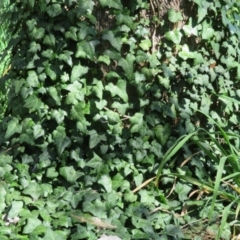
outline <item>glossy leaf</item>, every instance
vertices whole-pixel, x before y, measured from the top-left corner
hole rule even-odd
[[[21,133],[22,129],[22,127],[18,120],[19,119],[13,118],[8,124],[6,133],[5,134],[5,138],[7,139],[13,135],[13,134],[17,133]]]
[[[64,151],[71,143],[71,142],[70,138],[66,136],[65,129],[64,127],[60,126],[58,126],[56,130],[53,131],[53,137],[55,145],[56,145],[58,154],[61,155]]]

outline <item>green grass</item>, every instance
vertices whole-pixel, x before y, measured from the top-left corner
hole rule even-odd
[[[9,39],[10,41],[11,32],[9,28],[8,20],[7,16],[9,8],[9,0],[5,0],[0,3],[0,79],[6,74],[9,68],[10,60],[11,56],[10,51],[6,53],[6,49],[8,45]],[[7,92],[8,81],[2,80],[0,83],[0,103],[1,107],[0,112],[0,120],[2,120],[4,116],[4,113],[6,109],[7,105],[7,98],[8,90]]]
[[[200,128],[196,131],[180,138],[167,152],[163,158],[159,167],[155,181],[155,184],[158,185],[161,178],[167,176],[163,174],[163,170],[168,161],[170,161],[175,154],[187,143],[189,143],[197,145],[205,155],[216,167],[217,171],[215,177],[211,177],[211,181],[208,179],[205,181],[184,174],[176,173],[169,173],[167,177],[171,176],[199,188],[203,192],[210,194],[209,206],[208,219],[209,223],[214,220],[214,213],[217,202],[224,202],[224,209],[221,218],[220,226],[215,239],[220,239],[220,237],[223,233],[226,226],[230,220],[229,216],[234,216],[236,222],[237,222],[240,206],[240,201],[239,197],[240,191],[240,151],[239,147],[234,144],[240,137],[238,134],[224,131],[218,123],[213,118],[203,113],[207,117],[210,123],[218,130],[214,132],[209,132],[204,129]],[[235,232],[235,224],[232,224],[232,231]],[[232,101],[236,103],[236,100],[228,98],[228,101]],[[202,208],[206,202],[207,201],[202,201]],[[231,191],[228,191],[230,186]]]

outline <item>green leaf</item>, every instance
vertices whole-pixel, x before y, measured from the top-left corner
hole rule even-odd
[[[181,30],[176,29],[171,31],[170,31],[165,34],[165,37],[169,40],[176,44],[179,44],[181,42],[182,34],[180,31]]]
[[[45,29],[41,27],[39,28],[35,28],[35,26],[33,30],[30,34],[30,35],[33,39],[38,40],[44,37],[45,35]]]
[[[83,16],[87,14],[88,14],[92,13],[94,5],[95,5],[95,2],[94,1],[78,0],[77,3],[78,7],[76,8],[77,14],[77,18],[79,19]],[[85,21],[84,23],[86,24]]]
[[[131,126],[132,124],[131,130],[132,134],[134,132],[138,132],[139,130],[142,126],[143,122],[143,114],[141,113],[135,113],[135,115],[130,118]]]
[[[113,32],[112,31],[108,31],[104,33],[102,37],[103,40],[105,40],[109,41],[112,46],[119,51],[120,51],[121,47],[121,40],[122,39],[118,38],[115,37]]]
[[[89,68],[87,67],[81,66],[80,64],[78,65],[73,66],[71,74],[71,82],[73,82],[79,80],[81,76],[86,75],[84,74],[88,73]]]
[[[61,5],[56,3],[54,3],[50,4],[47,8],[47,12],[50,17],[53,18],[61,14],[62,10]]]
[[[171,134],[172,130],[171,124],[167,123],[163,126],[164,125],[157,125],[154,129],[155,134],[157,138],[163,146],[165,144]]]
[[[100,100],[102,100],[103,92],[104,87],[103,86],[102,81],[95,79],[94,79],[96,84],[92,87],[92,90]]]
[[[180,201],[184,201],[188,199],[188,194],[192,188],[188,185],[185,183],[177,182],[177,183],[174,190],[176,191],[174,192],[178,193],[178,196]]]
[[[28,0],[29,5],[32,9],[34,7],[35,1],[36,0]]]
[[[117,191],[117,189],[121,186],[122,186],[124,180],[123,176],[119,173],[118,173],[113,177],[112,182],[112,186],[113,190]]]
[[[122,115],[123,115],[127,112],[126,111],[129,107],[129,103],[122,104],[116,101],[117,102],[113,102],[113,105],[112,103],[111,108],[116,109],[117,109],[118,112]]]
[[[106,90],[110,92],[112,97],[116,96],[116,95],[120,97],[124,102],[128,102],[128,96],[126,90],[126,81],[122,80],[118,80],[117,84],[115,86],[114,84],[110,82],[105,88]]]
[[[170,85],[170,79],[166,77],[163,77],[159,75],[156,77],[158,77],[159,83],[165,87],[167,89],[169,89]]]
[[[208,10],[208,9],[203,7],[203,6],[199,7],[198,8],[198,23],[199,23],[207,16]]]
[[[43,41],[43,43],[49,46],[54,47],[55,45],[56,40],[54,35],[53,34],[50,34],[46,35]]]
[[[26,234],[32,233],[36,228],[42,224],[42,223],[39,219],[30,217],[30,218],[27,219],[27,223],[25,227],[23,229],[23,233]]]
[[[125,194],[124,192],[123,198],[124,196],[124,200],[127,202],[131,202],[130,203],[136,202],[137,198],[137,195],[132,192],[126,192]]]
[[[49,178],[55,178],[59,175],[55,168],[56,167],[51,167],[47,169],[46,176]]]
[[[64,167],[60,168],[60,172],[59,170],[60,175],[64,177],[68,182],[72,183],[76,182],[76,181],[81,175],[71,166],[69,167]]]
[[[36,139],[42,136],[44,136],[45,133],[44,130],[41,125],[37,125],[33,126],[33,133],[34,139]]]
[[[7,139],[13,135],[13,134],[17,133],[21,133],[22,131],[22,125],[20,125],[18,120],[17,118],[13,118],[8,124],[7,129],[5,136],[6,140]]]
[[[112,124],[118,123],[120,122],[120,118],[118,113],[110,110],[107,110],[105,113],[107,117],[109,123]]]
[[[129,80],[133,80],[134,79],[133,66],[133,65],[135,58],[133,55],[129,54],[128,54],[126,58],[121,58],[118,63],[118,65],[122,67],[125,73],[125,74]]]
[[[23,209],[23,202],[21,201],[13,201],[11,205],[11,208],[9,212],[8,213],[8,218],[12,218],[10,219],[17,217],[19,214]]]
[[[64,123],[63,122],[64,120],[67,115],[67,112],[60,109],[58,110],[52,110],[51,113],[52,118],[54,118],[58,124]]]
[[[168,19],[173,23],[179,22],[179,21],[183,20],[183,18],[181,14],[181,12],[178,12],[173,9],[169,9],[171,10],[168,10]]]
[[[120,0],[100,0],[100,3],[102,7],[106,7],[113,8],[121,10],[122,9],[122,5]]]
[[[52,229],[48,228],[43,238],[41,239],[44,240],[66,240],[67,238],[66,234],[62,231],[57,230],[53,231]]]
[[[23,190],[23,194],[29,195],[34,199],[32,200],[37,200],[41,195],[41,189],[38,183],[34,182],[30,182],[28,186]]]
[[[205,20],[202,24],[202,39],[209,40],[214,36],[215,32],[213,28],[209,27],[210,24],[206,21],[208,20]]]
[[[74,53],[71,51],[69,51],[65,50],[64,52],[60,54],[58,58],[60,59],[58,60],[61,60],[65,62],[71,67],[72,67],[73,63],[71,55]]]
[[[94,130],[90,131],[89,132],[90,138],[89,142],[89,146],[91,150],[92,149],[102,141],[106,141],[107,139],[105,134],[99,134]]]
[[[150,39],[143,39],[145,40],[141,40],[141,43],[140,41],[139,45],[143,50],[148,51],[151,47],[152,44]]]
[[[58,154],[61,155],[64,151],[71,143],[71,142],[70,138],[66,136],[65,129],[64,127],[60,126],[58,126],[56,130],[53,131],[53,137],[55,145],[56,145]]]
[[[57,79],[57,75],[55,71],[54,69],[53,71],[53,67],[51,65],[47,65],[46,67],[46,71],[45,69],[47,75],[51,78],[51,80],[55,81]]]
[[[95,46],[99,44],[99,42],[98,40],[92,41],[89,42],[84,40],[85,41],[83,41],[79,43],[78,43],[76,55],[77,58],[87,58],[93,61],[97,60],[96,59],[95,57],[96,55],[95,50]]]
[[[167,235],[178,238],[179,239],[183,239],[184,237],[184,236],[180,227],[175,225],[170,224],[166,226],[165,229]]]
[[[99,56],[98,59],[99,62],[103,62],[107,65],[109,66],[109,65],[111,61],[109,56],[105,55],[101,56]]]
[[[97,101],[95,101],[95,102],[97,109],[102,110],[107,104],[107,102],[104,98],[103,100]]]
[[[198,31],[197,27],[193,27],[192,20],[192,18],[189,18],[189,22],[188,24],[183,26],[183,30],[186,35],[189,36],[193,35],[198,36]]]
[[[112,190],[112,182],[110,177],[106,175],[102,175],[100,179],[99,178],[98,183],[102,185],[109,194]]]
[[[125,14],[118,13],[116,16],[116,19],[120,25],[122,23],[126,25],[131,29],[133,30],[134,28],[134,22],[132,17]]]
[[[195,54],[197,53],[193,52],[190,52],[189,48],[187,44],[184,44],[182,47],[181,51],[179,52],[179,56],[184,60],[186,60],[190,58],[191,59],[195,58]]]
[[[32,109],[30,111],[32,112],[34,110],[39,110],[42,106],[43,108],[43,103],[37,96],[33,95],[32,95],[28,97],[25,101],[24,107]]]
[[[34,71],[28,71],[28,75],[27,80],[29,86],[34,87],[38,87],[39,85],[38,76],[36,72]]]
[[[55,101],[58,106],[62,105],[61,104],[61,98],[59,96],[57,89],[54,87],[52,86],[48,88],[48,91],[51,96]]]

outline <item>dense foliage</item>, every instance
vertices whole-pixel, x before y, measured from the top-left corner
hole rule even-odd
[[[11,51],[11,67],[1,79],[1,89],[5,92],[4,83],[10,79],[10,86],[6,113],[0,126],[0,141],[2,149],[0,160],[0,208],[2,215],[0,223],[0,239],[95,239],[103,234],[119,236],[123,239],[180,239],[194,233],[199,240],[199,233],[208,226],[211,231],[217,232],[219,217],[228,202],[233,201],[237,204],[237,191],[226,184],[225,189],[233,198],[219,194],[215,203],[209,225],[204,225],[211,209],[211,198],[208,194],[215,189],[202,187],[214,184],[222,153],[218,151],[215,159],[198,148],[216,150],[212,144],[222,147],[221,134],[214,133],[217,126],[224,131],[239,135],[239,103],[240,93],[239,32],[237,2],[229,0],[222,1],[192,0],[182,9],[171,5],[165,15],[159,14],[158,1],[82,0],[20,0],[11,0],[9,10],[9,23],[13,33],[6,52]],[[195,137],[161,166],[166,152],[186,133]],[[214,139],[197,137],[193,133],[200,128],[215,134]],[[222,239],[230,239],[231,215],[222,232]],[[186,230],[194,220],[201,223],[190,233]],[[224,174],[229,174],[233,165],[239,171],[238,158],[234,164],[227,166]],[[230,141],[233,147],[239,150],[239,137]],[[239,182],[237,175],[232,177],[234,184]],[[157,173],[160,182],[153,181]],[[202,185],[197,184],[191,179],[197,179]],[[176,173],[186,178],[177,178]]]

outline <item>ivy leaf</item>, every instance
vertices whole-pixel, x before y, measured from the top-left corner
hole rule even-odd
[[[36,96],[34,95],[32,95],[28,97],[25,101],[24,107],[29,108],[32,110],[30,111],[38,110],[43,106],[43,102]]]
[[[55,71],[53,70],[51,65],[48,64],[46,67],[46,73],[51,79],[51,80],[55,81],[57,79],[57,75]]]
[[[102,81],[95,79],[94,79],[96,84],[94,84],[96,85],[92,87],[92,90],[101,101],[103,96],[103,91],[104,87],[103,86]]]
[[[198,8],[198,23],[200,23],[207,15],[207,11],[208,13],[207,8],[204,8],[203,6],[199,7]]]
[[[53,18],[61,14],[62,11],[61,6],[60,4],[54,3],[50,5],[47,7],[47,12],[50,17]]]
[[[100,0],[100,3],[102,7],[107,7],[105,6],[112,8],[118,9],[120,10],[122,9],[122,5],[120,0]]]
[[[13,118],[8,124],[6,134],[5,133],[5,138],[7,139],[13,135],[13,134],[17,133],[21,133],[22,131],[22,126],[23,125],[19,124],[19,122],[17,118]]]
[[[123,176],[119,173],[118,173],[113,177],[112,182],[112,186],[113,190],[117,191],[117,189],[121,186],[122,186],[124,180]]]
[[[180,239],[183,239],[184,237],[184,236],[180,227],[175,225],[169,224],[170,225],[166,225],[165,230],[167,235],[174,237],[176,237]]]
[[[163,146],[165,144],[171,134],[172,130],[172,128],[170,124],[168,123],[163,126],[164,125],[157,125],[154,129],[155,134],[157,138]]]
[[[53,136],[54,142],[57,148],[58,154],[61,155],[65,149],[66,148],[71,144],[71,142],[70,138],[66,136],[65,129],[64,127],[60,126],[58,126],[56,130],[53,131]]]
[[[45,29],[41,27],[39,28],[35,28],[35,26],[33,30],[30,34],[30,35],[33,39],[38,40],[44,37],[45,35]]]
[[[171,10],[168,10],[168,17],[169,21],[171,21],[173,23],[179,22],[179,21],[183,20],[183,18],[181,14],[181,12],[178,12],[173,9],[169,9]]]
[[[67,236],[61,231],[57,230],[54,231],[50,228],[48,228],[43,238],[41,239],[44,240],[57,240],[55,239],[62,240],[66,240]]]
[[[71,55],[74,53],[71,51],[65,51],[61,54],[60,54],[58,58],[63,61],[67,63],[71,68],[73,64],[73,63]]]
[[[98,40],[92,41],[89,42],[84,40],[85,41],[83,41],[79,43],[78,43],[76,55],[77,58],[87,58],[93,61],[97,60],[95,58],[96,53],[95,55],[95,46],[99,44],[99,42]]]
[[[120,51],[121,47],[121,40],[122,39],[118,38],[115,37],[113,32],[112,31],[108,31],[104,33],[102,37],[103,40],[105,40],[109,41],[112,46],[119,51]]]
[[[99,56],[98,59],[99,62],[103,62],[107,65],[109,66],[109,65],[111,61],[109,56],[105,55],[101,56]]]
[[[190,59],[195,58],[195,54],[197,53],[192,52],[191,53],[187,44],[184,44],[182,47],[181,51],[179,52],[179,56],[184,60],[186,60],[190,58]]]
[[[179,181],[176,185],[175,190],[176,193],[178,193],[179,200],[182,201],[186,201],[184,200],[188,199],[188,196],[187,196],[189,192],[191,189],[192,188],[185,183],[180,183]]]
[[[105,134],[99,134],[94,130],[90,131],[89,132],[90,138],[89,142],[89,146],[91,150],[92,149],[102,141],[106,141],[107,139]]]
[[[53,99],[54,99],[57,105],[60,106],[61,104],[61,98],[60,98],[56,88],[52,86],[48,88],[48,91]]]
[[[135,115],[130,118],[131,126],[132,124],[131,130],[132,134],[134,132],[138,132],[141,127],[142,127],[143,123],[143,114],[141,113],[135,113]]]
[[[55,45],[56,40],[54,35],[53,34],[50,34],[46,35],[43,41],[43,43],[49,46],[54,47]]]
[[[119,114],[116,112],[109,110],[108,109],[105,113],[107,117],[109,123],[112,124],[119,123],[120,121]]]
[[[176,29],[172,31],[168,31],[165,35],[166,38],[176,44],[179,44],[181,42],[182,34],[180,31],[181,30]]]
[[[192,18],[189,18],[189,22],[188,24],[183,26],[183,30],[186,35],[189,36],[193,35],[198,36],[198,31],[197,27],[193,27],[192,20]]]
[[[109,194],[112,190],[112,182],[110,177],[106,175],[102,175],[100,179],[99,178],[98,183],[102,185]]]
[[[34,71],[28,71],[28,75],[27,80],[28,85],[32,87],[38,87],[39,85],[38,76],[36,72]]]
[[[23,230],[23,233],[26,234],[32,233],[36,228],[42,224],[42,222],[37,218],[33,218],[31,217],[27,219],[27,223]]]
[[[170,79],[167,77],[163,77],[159,75],[156,77],[158,77],[159,83],[165,87],[167,89],[169,89],[170,85]]]
[[[209,27],[209,23],[206,21],[205,20],[202,24],[202,39],[209,40],[214,36],[215,32],[213,28]]]
[[[77,3],[78,3],[78,7],[76,8],[77,14],[77,18],[79,18],[84,15],[87,14],[89,14],[90,11],[91,13],[95,4],[95,2],[94,1],[78,0]],[[75,1],[74,2],[75,4]]]
[[[30,182],[28,186],[23,190],[23,194],[29,195],[35,200],[37,200],[41,195],[41,189],[38,183],[34,182]]]
[[[49,178],[55,178],[60,174],[56,171],[55,167],[51,167],[47,169],[46,176]]]
[[[72,167],[74,166],[69,166],[71,167],[64,167],[60,168],[60,172],[59,170],[61,176],[63,176],[68,182],[72,183],[76,182],[76,181],[81,175]]]
[[[79,80],[79,78],[87,73],[89,68],[87,67],[85,67],[79,64],[80,65],[77,65],[73,66],[71,74],[71,82],[73,82]]]
[[[148,51],[150,48],[152,44],[150,39],[144,39],[146,40],[141,40],[141,43],[140,41],[139,45],[143,50]]]
[[[118,23],[122,23],[129,27],[129,28],[133,30],[134,28],[134,22],[132,18],[133,17],[128,16],[130,15],[122,14],[121,13],[116,15],[116,21],[117,19]]]
[[[13,201],[11,205],[11,208],[9,212],[8,213],[8,218],[12,218],[10,219],[17,217],[23,208],[23,202],[21,201]]]
[[[133,63],[135,59],[134,55],[128,54],[126,58],[125,60],[125,58],[121,58],[118,63],[118,65],[122,67],[125,73],[125,74],[129,80],[133,80],[134,78],[133,67]]]
[[[110,92],[112,97],[116,96],[116,95],[120,97],[124,102],[127,102],[128,100],[128,96],[126,90],[126,81],[122,80],[118,80],[117,85],[114,85],[114,84],[110,82],[105,88],[106,90]]]
[[[97,101],[95,101],[96,107],[97,109],[102,110],[107,104],[107,102],[104,98],[103,100]]]
[[[127,112],[126,111],[129,107],[129,103],[122,104],[116,101],[117,102],[115,102],[110,106],[114,109],[118,109],[116,110],[122,115],[123,115]]]
[[[33,127],[33,133],[34,139],[36,139],[42,136],[44,136],[44,131],[41,125],[36,125],[34,126]]]

